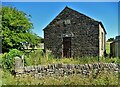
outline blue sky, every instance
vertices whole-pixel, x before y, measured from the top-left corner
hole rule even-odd
[[[15,7],[19,10],[21,10],[28,14],[30,14],[32,16],[31,21],[33,23],[34,27],[33,32],[37,34],[42,37],[44,36],[43,31],[42,29],[46,27],[47,25],[48,24],[63,10],[65,6],[67,6],[84,14],[94,19],[102,22],[107,32],[107,39],[111,37],[114,37],[118,35],[118,3],[116,2],[3,2],[2,4],[6,6],[11,6]]]

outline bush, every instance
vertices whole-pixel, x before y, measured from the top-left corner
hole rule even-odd
[[[41,59],[44,59],[43,56],[44,58],[43,53],[41,49],[36,50],[32,51],[24,56],[24,60],[25,64],[24,62],[25,66],[36,65],[41,64]]]
[[[2,57],[2,63],[3,69],[9,69],[7,70],[12,71],[14,67],[14,57],[18,56],[22,56],[23,53],[20,51],[16,49],[12,49],[8,52],[10,53],[5,53]]]

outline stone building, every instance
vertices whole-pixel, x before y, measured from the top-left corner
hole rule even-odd
[[[105,44],[106,38],[106,32],[104,27],[102,23],[91,18],[70,8],[69,7],[65,7],[53,21],[49,24],[43,29],[44,31],[44,49],[47,50],[51,50],[53,55],[56,57],[70,57],[87,56],[104,56],[104,54],[106,50],[105,48],[106,48]]]
[[[115,40],[111,43],[110,44],[110,55],[113,57],[120,57],[120,35],[118,36],[116,36]]]

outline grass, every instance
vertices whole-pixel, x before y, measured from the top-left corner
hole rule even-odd
[[[106,53],[109,54],[110,52],[110,42],[106,42]]]
[[[118,75],[116,73],[110,72],[105,72],[103,71],[99,73],[95,79],[93,76],[93,75],[88,76],[90,77],[86,77],[79,75],[74,75],[61,77],[55,76],[57,77],[46,77],[38,79],[39,78],[35,78],[31,76],[20,77],[16,77],[12,76],[9,72],[3,72],[2,81],[3,85],[117,85],[118,83]]]
[[[118,84],[118,74],[111,72],[113,73],[107,72],[102,71],[102,72],[98,74],[96,78],[95,79],[93,75],[92,75],[88,77],[86,77],[79,75],[74,75],[61,77],[55,76],[57,77],[45,77],[40,79],[32,77],[32,76],[21,77],[19,78],[20,77],[15,77],[12,75],[6,70],[4,71],[0,71],[3,73],[2,78],[2,84],[5,85],[114,85]],[[107,57],[109,58],[102,57],[98,59],[98,57],[84,57],[78,58],[80,57],[76,58],[63,58],[57,59],[59,58],[55,58],[48,52],[45,56],[42,51],[42,50],[38,49],[40,50],[35,50],[35,51],[30,53],[26,55],[25,56],[25,65],[28,66],[33,65],[37,65],[41,64],[44,65],[61,63],[66,64],[82,64],[99,63],[97,62],[102,63],[120,63],[120,59],[116,58],[111,58]],[[109,55],[110,52],[110,43],[106,43],[106,50]]]
[[[45,65],[58,63],[73,64],[81,64],[92,63],[96,63],[100,62],[105,63],[120,63],[120,59],[116,58],[102,57],[98,58],[100,57],[84,57],[70,58],[54,58],[50,53],[49,51],[45,56],[43,53],[41,49],[37,50],[34,50],[36,51],[29,53],[26,57],[25,55],[25,59],[26,63],[24,63],[28,66],[33,65],[39,65],[40,64]],[[107,54],[110,54],[110,42],[107,42],[106,45],[106,50]]]
[[[96,63],[119,63],[120,61],[120,59],[118,58],[113,58],[105,57],[107,58],[103,57],[89,57],[85,56],[87,57],[83,57],[69,58],[55,58],[49,53],[47,53],[45,57],[45,54],[44,56],[41,50],[36,50],[36,51],[31,53],[27,56],[25,58],[25,62],[26,60],[25,65],[28,66],[33,65],[37,65],[41,64],[42,65],[55,64],[59,63],[68,64],[81,64]]]
[[[110,54],[110,43],[112,42],[106,42],[106,53],[109,54]]]

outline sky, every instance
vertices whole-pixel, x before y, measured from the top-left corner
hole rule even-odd
[[[32,22],[34,27],[33,32],[37,34],[42,37],[44,37],[43,29],[60,13],[63,9],[67,6],[73,9],[78,11],[79,12],[84,14],[98,21],[101,21],[103,24],[105,28],[107,33],[106,38],[106,39],[117,36],[118,34],[118,2],[3,2],[2,5],[5,6],[10,6],[15,7],[19,10],[21,10],[26,13],[31,15],[32,16],[31,21]]]

